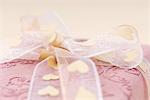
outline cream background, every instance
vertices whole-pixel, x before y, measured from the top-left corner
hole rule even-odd
[[[52,11],[56,11],[62,18],[73,34],[73,36],[80,37],[89,37],[93,36],[97,33],[104,32],[108,32],[114,27],[121,24],[129,24],[135,26],[138,30],[141,41],[146,44],[150,44],[150,32],[149,34],[150,29],[148,23],[149,22],[150,24],[150,14],[148,9],[150,9],[150,6],[147,5],[150,0],[0,0],[0,38],[8,36],[8,38],[13,38],[15,41],[17,37],[20,32],[20,25],[19,18],[22,16],[29,14],[39,14],[45,12]]]

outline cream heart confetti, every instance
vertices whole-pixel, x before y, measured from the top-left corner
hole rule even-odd
[[[55,56],[49,56],[48,59],[48,65],[52,68],[57,69],[57,62]]]
[[[56,39],[57,38],[57,34],[55,33],[54,33],[50,36],[52,38],[49,39],[49,43],[53,43]]]
[[[124,60],[127,62],[133,61],[137,56],[137,52],[134,50],[131,51],[126,53],[126,56]]]
[[[75,71],[82,73],[87,73],[89,70],[89,66],[84,62],[80,60],[79,60],[72,62],[67,68],[69,72],[77,72]]]
[[[58,96],[59,94],[59,90],[54,87],[49,85],[50,86],[48,86],[45,88],[38,91],[38,94],[41,96],[47,96],[45,95],[52,96]]]
[[[59,77],[58,75],[50,74],[46,74],[48,75],[44,75],[42,79],[46,81],[52,80],[56,80],[60,78]]]
[[[83,87],[80,87],[77,93],[75,100],[97,100],[96,97],[97,96],[90,91]]]
[[[117,27],[115,31],[115,34],[120,36],[124,38],[129,40],[133,40],[134,39],[133,36],[134,34],[135,36],[136,30],[134,27],[127,25],[120,25],[120,27]]]

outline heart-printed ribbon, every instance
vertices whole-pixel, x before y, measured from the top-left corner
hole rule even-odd
[[[0,58],[1,63],[15,59],[21,57],[26,57],[22,56],[28,53],[32,53],[33,57],[32,59],[37,58],[37,56],[41,55],[40,57],[42,61],[37,65],[34,71],[30,88],[28,98],[28,100],[34,100],[35,98],[38,100],[46,100],[51,99],[46,97],[44,99],[38,97],[35,92],[43,83],[38,84],[36,80],[40,73],[41,72],[47,69],[51,71],[55,64],[54,61],[57,61],[58,71],[57,71],[60,77],[60,85],[61,95],[58,97],[52,97],[53,100],[79,100],[82,98],[75,99],[78,90],[82,89],[83,90],[88,90],[88,92],[84,92],[94,96],[92,97],[96,99],[90,99],[93,100],[102,100],[102,96],[100,83],[96,69],[95,65],[90,58],[93,57],[99,60],[105,61],[110,63],[119,67],[130,68],[135,67],[140,64],[143,58],[142,50],[141,48],[136,29],[134,27],[127,25],[121,25],[117,27],[114,31],[107,33],[102,33],[98,34],[97,38],[91,39],[76,39],[70,36],[68,28],[64,24],[60,18],[53,13],[50,13],[43,16],[26,16],[21,19],[22,25],[22,37],[21,41],[16,45],[10,45],[6,42],[1,40]],[[76,68],[70,64],[74,64],[78,65],[79,62],[83,67],[81,70],[79,66]],[[47,52],[40,53],[41,48]],[[70,69],[67,66],[70,66],[75,69]],[[79,80],[82,82],[74,83]],[[40,67],[44,65],[46,67]],[[73,72],[68,71],[70,70]],[[74,89],[71,88],[74,87]]]

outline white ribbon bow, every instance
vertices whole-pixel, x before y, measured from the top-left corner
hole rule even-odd
[[[87,39],[75,39],[69,36],[69,32],[67,28],[57,16],[51,13],[44,16],[29,16],[23,17],[22,22],[22,29],[23,31],[22,38],[21,42],[17,45],[13,47],[9,46],[8,45],[5,41],[0,42],[1,44],[2,42],[0,49],[0,61],[1,63],[15,59],[20,57],[28,53],[34,53],[39,56],[39,52],[32,52],[37,50],[40,48],[47,48],[52,47],[51,41],[52,42],[55,38],[56,40],[56,36],[60,36],[61,43],[60,45],[64,48],[71,52],[65,52],[65,51],[59,48],[57,48],[57,46],[50,50],[55,52],[58,63],[58,64],[62,66],[59,68],[58,72],[60,76],[60,84],[62,92],[62,96],[60,100],[74,100],[74,97],[70,99],[69,95],[75,95],[77,90],[80,86],[84,86],[88,89],[92,91],[96,96],[96,100],[102,100],[102,97],[100,83],[96,69],[96,67],[94,63],[89,59],[91,57],[108,62],[119,67],[130,68],[136,67],[136,66],[140,64],[143,58],[142,50],[138,39],[136,30],[131,26],[127,25],[121,25],[116,28],[114,32],[108,33],[102,33],[98,34],[97,38],[93,39],[85,40]],[[77,75],[75,74],[69,74],[65,67],[66,66],[70,64],[69,59],[73,59],[73,61],[80,60],[86,62],[90,69],[89,73],[85,76],[85,75],[80,74],[80,77],[76,77],[76,79],[71,81],[67,78],[71,77],[75,77]],[[32,80],[29,93],[28,100],[34,100],[35,98],[38,100],[42,100],[44,99],[37,99],[35,93],[34,95],[35,90],[37,90],[39,84],[36,83],[36,78],[42,70],[47,67],[42,68],[39,66],[47,66],[47,58],[39,63],[35,69],[32,79]],[[83,80],[77,85],[75,85],[74,82],[79,80]],[[76,90],[70,88],[68,87],[73,87],[73,85]],[[44,100],[45,100],[49,100],[45,98]],[[70,81],[69,85],[68,81]],[[86,79],[83,78],[86,77]],[[82,79],[80,78],[83,77]],[[91,85],[92,87],[89,86]]]

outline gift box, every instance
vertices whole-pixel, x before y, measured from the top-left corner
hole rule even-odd
[[[23,32],[22,37],[22,41],[14,46],[8,46],[3,40],[3,48],[1,45],[0,70],[0,100],[149,100],[149,63],[150,59],[149,46],[143,46],[144,50],[143,51],[137,36],[137,31],[132,26],[126,25],[119,25],[115,31],[111,33],[102,33],[95,39],[80,39],[74,38],[69,36],[69,32],[67,27],[63,23],[56,15],[51,13],[43,16],[26,16],[21,19]]]

